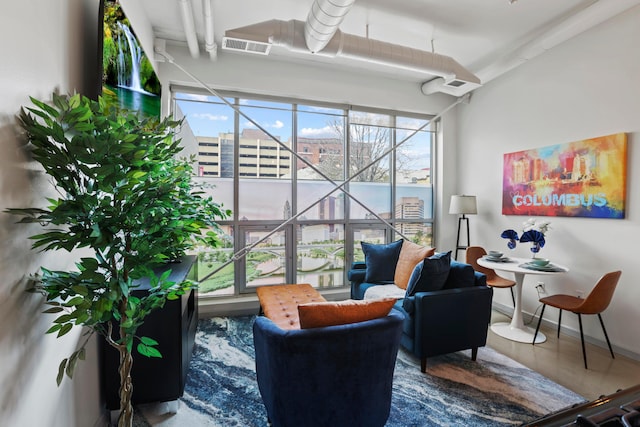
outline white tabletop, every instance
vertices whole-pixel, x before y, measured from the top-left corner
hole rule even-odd
[[[565,273],[570,270],[566,267],[558,264],[554,262],[550,262],[549,265],[555,269],[551,270],[544,270],[524,267],[523,265],[531,262],[532,258],[523,258],[505,257],[506,261],[491,261],[485,257],[477,259],[478,264],[484,267],[489,268],[494,270],[507,271],[515,273],[528,274],[539,274],[543,275],[550,274]]]

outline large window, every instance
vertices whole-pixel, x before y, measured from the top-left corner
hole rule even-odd
[[[433,213],[432,163],[433,131],[428,117],[398,112],[231,93],[223,93],[220,98],[186,88],[173,88],[174,116],[184,120],[180,136],[186,153],[194,156],[197,176],[214,199],[233,211],[232,218],[219,222],[224,232],[221,248],[198,248],[197,278],[201,281],[200,296],[229,296],[254,292],[257,286],[287,283],[309,283],[318,288],[348,287],[346,275],[351,262],[362,259],[360,241],[380,243],[405,238],[421,244],[432,245]]]

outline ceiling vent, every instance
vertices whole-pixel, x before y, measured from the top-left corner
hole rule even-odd
[[[264,55],[268,55],[272,46],[271,43],[267,43],[259,42],[228,37],[223,37],[222,48],[228,50],[245,52]]]
[[[377,64],[393,68],[406,70],[437,77],[421,85],[424,94],[439,92],[459,96],[482,85],[480,79],[451,58],[446,56],[343,33],[337,29],[329,43],[321,50],[312,55],[319,57],[335,57]],[[250,52],[245,45],[252,44],[267,47],[273,46],[285,47],[296,53],[312,54],[305,42],[305,23],[297,20],[284,21],[272,20],[226,31],[222,48],[238,51]],[[236,47],[230,44],[231,39],[240,46]],[[268,49],[262,52],[253,52],[268,54]]]

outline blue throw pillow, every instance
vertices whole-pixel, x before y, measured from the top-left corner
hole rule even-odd
[[[394,283],[395,270],[402,246],[403,240],[401,239],[389,244],[374,244],[365,242],[361,242],[361,246],[365,256],[366,271],[365,278],[365,282],[372,283]]]
[[[465,288],[475,286],[475,272],[472,266],[468,264],[458,262],[454,260],[451,262],[450,271],[444,289]]]
[[[451,260],[451,251],[444,253],[438,253],[430,257],[425,259],[415,267],[409,280],[406,293],[406,296],[412,296],[419,292],[437,291],[443,289],[449,275]]]

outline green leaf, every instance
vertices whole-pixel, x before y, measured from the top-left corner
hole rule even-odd
[[[142,337],[140,337],[141,342],[146,345],[149,346],[154,346],[159,344],[157,341],[151,338],[144,336]]]
[[[67,362],[67,358],[63,359],[59,366],[56,381],[58,386],[60,386],[62,380],[64,375]]]
[[[59,331],[57,337],[59,338],[64,335],[68,333],[73,328],[73,324],[69,323],[63,324]]]
[[[141,343],[137,345],[137,350],[139,354],[149,357],[162,358],[162,357],[161,353],[155,348],[150,346],[145,345]]]
[[[44,313],[56,313],[60,312],[64,310],[62,307],[52,307],[44,311],[42,312]]]
[[[46,331],[45,334],[48,334],[56,332],[61,329],[62,324],[55,324]]]
[[[82,304],[85,300],[86,299],[82,296],[77,296],[73,298],[65,303],[66,306],[76,306]]]

